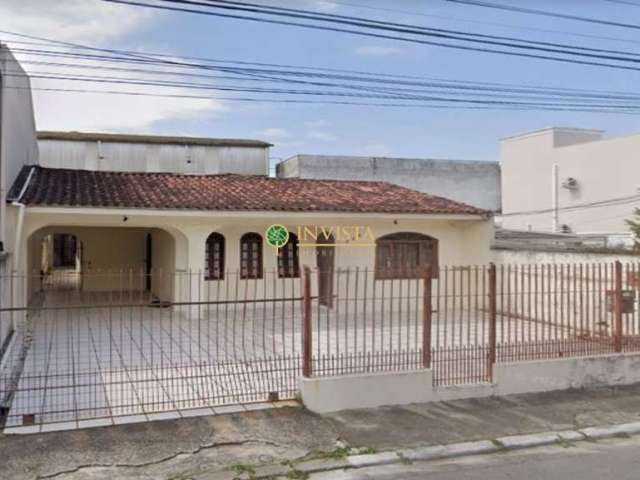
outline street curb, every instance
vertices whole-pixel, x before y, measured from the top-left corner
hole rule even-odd
[[[522,435],[506,436],[491,440],[484,440],[444,445],[438,445],[369,454],[352,455],[339,460],[333,459],[315,459],[295,464],[295,470],[307,473],[342,470],[421,461],[429,461],[466,456],[510,451],[543,446],[561,444],[565,442],[575,442],[628,436],[640,434],[640,422],[598,427],[590,427],[577,430],[553,431]],[[268,478],[259,474],[255,479]]]

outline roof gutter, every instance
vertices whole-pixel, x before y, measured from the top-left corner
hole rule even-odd
[[[25,208],[26,207],[21,201],[35,172],[35,167],[32,166],[27,178],[20,191],[17,197],[11,202],[13,206],[18,207],[18,219],[15,233],[14,254],[15,259],[13,263],[14,271],[16,271],[20,260],[20,250],[23,231]]]

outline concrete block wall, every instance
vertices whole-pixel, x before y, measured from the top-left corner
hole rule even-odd
[[[500,178],[500,169],[497,162],[432,159],[419,159],[317,155],[297,155],[286,160],[277,165],[277,177],[385,181],[423,192],[455,200],[492,211],[498,211],[501,207]]]
[[[625,385],[640,382],[640,353],[625,353],[576,358],[570,358],[495,364],[493,383],[433,387],[431,369],[402,372],[390,372],[343,376],[302,378],[300,382],[300,392],[304,406],[317,413],[329,413],[348,409],[371,408],[382,406],[400,405],[517,394],[546,392],[560,390]]]

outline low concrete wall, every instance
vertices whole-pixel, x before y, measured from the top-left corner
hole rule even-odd
[[[346,409],[371,408],[387,405],[401,405],[431,401],[432,381],[432,370],[419,370],[417,371],[373,373],[345,376],[302,378],[300,382],[300,391],[304,404],[309,410],[319,413],[328,413]]]
[[[622,385],[640,382],[640,354],[614,354],[589,357],[562,359],[504,364],[497,364],[495,373],[496,375],[497,393],[501,395],[541,392],[574,388],[579,388]]]
[[[577,264],[612,263],[619,260],[623,263],[637,263],[640,257],[633,252],[623,253],[609,253],[579,252],[530,250],[522,249],[517,250],[511,249],[499,249],[493,248],[491,251],[491,257],[496,264]]]
[[[300,386],[302,400],[307,408],[318,413],[326,413],[349,409],[370,408],[386,405],[400,405],[517,394],[548,392],[548,391],[622,385],[640,382],[640,353],[627,354],[615,354],[586,357],[496,364],[494,370],[494,383],[433,387],[431,370],[426,370],[301,379]]]

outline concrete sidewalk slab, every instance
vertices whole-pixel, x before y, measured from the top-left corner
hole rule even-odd
[[[54,477],[58,480],[92,479],[96,480],[152,478],[157,479],[182,478],[205,479],[234,478],[234,470],[277,473],[282,472],[344,468],[379,462],[419,461],[473,453],[484,453],[556,442],[561,438],[568,442],[640,433],[640,384],[635,386],[480,399],[343,412],[326,416],[315,415],[300,407],[293,407],[123,425],[76,431],[56,432],[28,435],[0,435],[0,454],[5,461],[0,472],[0,479],[28,479]],[[367,454],[344,458],[345,453],[355,453],[359,447]]]
[[[461,400],[385,408],[345,411],[327,415],[340,437],[355,447],[364,446],[384,450],[401,447],[412,447],[447,444],[542,432],[572,430],[602,425],[631,423],[640,421],[640,385],[586,390],[573,390],[534,394]]]

